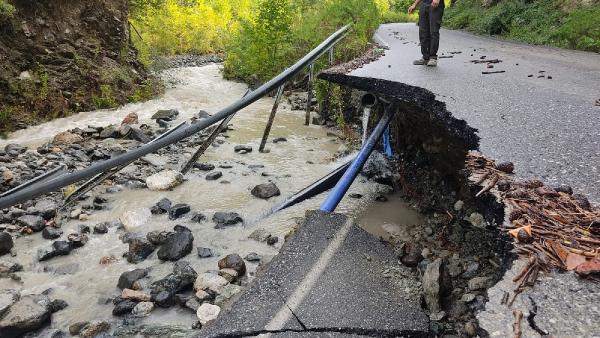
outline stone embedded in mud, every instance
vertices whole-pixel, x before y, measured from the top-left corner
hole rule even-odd
[[[152,283],[150,286],[152,293],[153,300],[158,306],[167,307],[174,305],[175,301],[175,295],[180,292],[192,286],[198,275],[196,271],[190,266],[189,262],[184,261],[180,261],[174,264],[173,272],[162,279]]]
[[[147,276],[149,270],[145,269],[136,269],[134,270],[128,271],[121,274],[118,281],[117,286],[121,289],[129,289],[133,288],[133,283]]]
[[[108,233],[108,225],[105,223],[101,223],[95,225],[93,230],[94,234],[104,234]]]
[[[244,261],[240,255],[236,254],[230,254],[218,261],[218,265],[219,269],[232,269],[237,272],[239,276],[243,276],[246,272],[246,266]]]
[[[69,242],[73,248],[78,248],[82,247],[86,244],[88,240],[88,236],[86,234],[82,233],[72,233],[67,236],[67,238]]]
[[[34,208],[37,214],[46,220],[50,220],[56,216],[58,206],[54,200],[50,199],[41,199],[43,200],[39,200],[35,205]]]
[[[69,326],[68,330],[71,335],[74,336],[78,335],[81,330],[84,327],[88,324],[90,323],[88,322],[78,322]]]
[[[191,221],[196,223],[200,223],[206,220],[207,218],[204,214],[196,212],[196,213],[193,214],[191,218]]]
[[[202,247],[198,247],[197,249],[197,253],[199,258],[206,258],[213,257],[214,255],[213,251],[209,248]]]
[[[217,180],[223,176],[223,173],[219,171],[215,171],[217,172],[212,172],[208,174],[207,175],[205,178],[207,181],[213,181]]]
[[[123,226],[126,231],[133,231],[147,223],[151,216],[151,210],[146,208],[140,208],[142,209],[130,210],[125,212],[119,219]]]
[[[145,317],[147,316],[151,313],[154,308],[154,303],[150,302],[140,302],[135,306],[131,312],[134,317]]]
[[[466,220],[471,223],[474,227],[481,228],[485,228],[486,226],[486,222],[484,216],[478,213],[472,213]]]
[[[133,112],[131,112],[122,120],[122,124],[130,124],[128,125],[134,124],[138,124],[139,120],[139,118],[137,114]]]
[[[279,188],[273,183],[267,183],[265,184],[261,184],[254,187],[251,192],[252,195],[258,198],[264,199],[268,199],[273,197],[278,196],[281,194]]]
[[[131,300],[127,300],[119,298],[119,301],[115,303],[115,307],[113,308],[112,313],[115,316],[121,316],[130,313],[135,307],[138,303],[138,302]]]
[[[224,278],[228,280],[228,282],[232,283],[233,282],[239,277],[239,273],[236,270],[228,268],[224,268],[226,269],[220,269],[219,271],[219,275]]]
[[[48,260],[54,257],[63,255],[67,255],[74,249],[71,243],[67,241],[56,241],[48,248],[42,248],[38,249],[38,261],[43,261]]]
[[[169,219],[171,220],[175,220],[188,213],[191,211],[191,207],[187,204],[177,204],[173,206],[172,206],[169,211]]]
[[[238,145],[234,147],[234,151],[237,153],[241,154],[245,154],[249,153],[253,151],[253,149],[251,146],[247,145]]]
[[[89,323],[84,327],[83,327],[79,333],[79,337],[84,338],[93,338],[101,334],[101,333],[109,331],[111,326],[109,322],[104,321],[96,320]]]
[[[220,313],[221,309],[219,306],[213,305],[208,303],[204,303],[198,308],[197,312],[197,316],[201,324],[204,325],[216,319]]]
[[[511,162],[503,162],[496,165],[496,169],[500,171],[506,173],[511,174],[513,173],[515,168],[513,163]]]
[[[51,313],[54,313],[62,310],[68,307],[69,305],[66,301],[58,299],[54,299],[56,300],[51,301],[49,305],[49,310],[50,308]]]
[[[423,249],[419,244],[415,243],[405,243],[403,247],[402,247],[400,260],[405,266],[412,267],[416,267],[423,259],[422,253]]]
[[[231,299],[242,291],[242,287],[239,286],[234,284],[229,284],[225,286],[220,294],[216,296],[214,303],[214,304],[222,307]]]
[[[8,278],[12,276],[15,272],[18,272],[23,270],[23,266],[21,264],[9,262],[0,262],[0,278]]]
[[[82,136],[69,132],[61,132],[55,136],[52,142],[55,145],[67,145],[84,142],[84,140]]]
[[[433,262],[427,265],[422,280],[425,302],[431,313],[439,313],[441,309],[440,299],[452,289],[448,285],[450,282],[450,278],[445,269],[442,258],[438,258]]]
[[[14,245],[14,243],[12,237],[9,233],[5,232],[0,232],[0,256],[1,256],[10,252]]]
[[[497,184],[497,189],[502,192],[504,192],[510,190],[511,185],[509,180],[499,180]]]
[[[477,290],[486,289],[489,285],[490,279],[487,277],[476,277],[469,280],[468,285],[469,289],[473,291]]]
[[[146,178],[146,184],[149,190],[154,191],[163,191],[172,189],[179,185],[183,182],[183,176],[180,172],[172,170],[164,170]]]
[[[211,116],[211,114],[204,110],[200,110],[198,114],[198,118],[201,119],[207,118]]]
[[[218,275],[211,273],[203,273],[197,277],[194,283],[194,290],[198,291],[201,290],[205,291],[209,290],[217,294],[218,294],[222,291],[224,286],[230,283],[224,278]]]
[[[105,127],[100,133],[99,137],[102,139],[106,139],[110,138],[114,139],[115,138],[119,138],[120,136],[118,127],[117,127],[113,125],[108,125],[110,126]]]
[[[168,213],[171,208],[172,203],[169,199],[165,198],[162,198],[156,205],[151,208],[151,213],[154,214],[161,214]]]
[[[56,239],[62,236],[63,232],[64,231],[59,228],[53,227],[46,227],[42,232],[42,237],[46,239]]]
[[[198,299],[197,299],[194,297],[190,297],[184,304],[185,307],[190,309],[194,311],[197,311],[201,304]]]
[[[239,223],[243,223],[243,220],[238,213],[232,212],[216,212],[213,216],[212,220],[217,224],[217,227],[231,226]]]
[[[556,190],[554,191],[561,193],[565,193],[569,195],[572,195],[573,193],[573,188],[568,185],[564,185],[564,184],[559,186],[553,189]]]
[[[253,253],[249,253],[244,259],[249,262],[258,262],[262,259],[261,258],[257,253],[251,252]]]
[[[582,209],[589,211],[591,210],[591,205],[588,199],[584,195],[580,194],[575,194],[571,196],[573,197],[572,198],[577,205]]]
[[[146,236],[146,239],[151,243],[156,246],[164,244],[167,240],[167,239],[173,235],[174,235],[174,232],[170,231],[151,231],[153,232],[149,232]]]
[[[143,292],[125,288],[122,292],[121,297],[124,299],[128,299],[136,301],[145,302],[149,301],[151,300],[151,296]]]
[[[204,171],[211,171],[215,169],[215,167],[213,164],[203,163],[194,163],[193,167],[199,170]]]
[[[88,225],[84,224],[79,224],[78,227],[78,233],[83,234],[89,234],[91,231],[90,227]]]
[[[23,146],[19,144],[7,144],[4,149],[4,152],[9,155],[14,156],[25,153],[27,151],[27,147]]]
[[[136,238],[129,241],[129,250],[127,256],[127,261],[131,263],[138,263],[142,261],[148,257],[155,249],[154,245],[149,242],[145,239],[141,238]]]
[[[37,232],[42,231],[46,224],[44,219],[40,216],[32,215],[25,215],[18,218],[17,221],[20,225],[28,227],[35,232]]]
[[[287,142],[287,139],[284,137],[277,137],[279,138],[275,138],[273,141],[273,143],[278,144],[276,143]]]
[[[28,295],[22,297],[7,310],[5,315],[0,320],[0,337],[15,337],[24,335],[24,334],[38,329],[50,322],[51,314],[49,307],[50,302],[47,296],[41,295]]]
[[[155,113],[151,118],[151,119],[156,120],[172,121],[176,119],[180,112],[174,109],[170,109],[168,110],[160,110]]]

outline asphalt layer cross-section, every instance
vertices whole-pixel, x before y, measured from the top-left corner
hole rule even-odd
[[[414,24],[391,24],[381,26],[376,35],[376,40],[382,40],[389,48],[381,59],[354,71],[350,75],[385,79],[425,88],[435,93],[438,100],[445,102],[455,117],[466,120],[469,125],[479,130],[482,152],[493,159],[514,162],[518,176],[527,179],[540,179],[550,185],[569,184],[578,192],[586,194],[594,203],[600,203],[600,107],[594,104],[600,97],[600,54],[526,45],[478,36],[459,31],[441,30],[439,67],[412,66],[412,61],[420,57],[420,48],[418,44],[418,27]],[[484,55],[486,60],[498,59],[502,61],[489,68],[485,64],[474,64],[471,60],[480,60]],[[505,71],[505,73],[484,75],[482,71]]]
[[[278,256],[273,259],[265,273],[254,281],[247,291],[224,311],[215,322],[208,324],[201,332],[201,337],[236,337],[245,336],[280,337],[426,337],[429,329],[428,318],[417,304],[407,300],[411,298],[407,291],[382,273],[388,268],[399,264],[391,248],[350,221],[343,215],[313,211],[308,213],[306,222],[291,239],[286,242]]]

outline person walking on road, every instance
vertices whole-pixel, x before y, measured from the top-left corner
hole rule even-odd
[[[442,22],[443,15],[445,7],[444,0],[417,0],[408,8],[408,13],[412,14],[419,5],[419,19],[418,23],[419,27],[419,36],[421,47],[422,58],[414,61],[413,65],[426,65],[432,67],[436,67],[438,58],[437,54],[439,47],[440,29]]]

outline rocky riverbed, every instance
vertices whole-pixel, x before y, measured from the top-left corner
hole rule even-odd
[[[177,172],[206,136],[199,134],[136,161],[68,207],[61,209],[63,199],[73,187],[0,211],[0,336],[38,336],[59,337],[77,334],[81,337],[107,336],[189,336],[218,315],[220,310],[253,279],[257,271],[275,255],[306,209],[317,208],[321,200],[317,198],[267,218],[263,217],[273,206],[335,168],[338,155],[348,151],[333,131],[321,126],[303,126],[304,112],[293,111],[285,103],[277,116],[268,147],[270,152],[261,154],[256,150],[273,100],[265,98],[238,114],[227,129],[187,175],[183,176]],[[242,96],[246,89],[244,85],[223,80],[216,65],[172,69],[167,72],[173,85],[162,98],[144,103],[127,105],[115,110],[83,113],[16,132],[0,143],[0,192],[6,191],[50,170],[63,166],[68,170],[80,169],[135,148],[182,122],[194,123]],[[378,184],[367,184],[364,178],[353,186],[351,193],[362,196],[345,200],[338,210],[356,216],[388,188]]]

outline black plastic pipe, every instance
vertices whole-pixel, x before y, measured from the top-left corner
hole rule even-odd
[[[0,199],[0,209],[9,207],[47,193],[55,191],[61,188],[92,177],[115,167],[123,165],[172,144],[182,140],[222,120],[255,102],[280,86],[297,74],[304,68],[312,63],[325,53],[344,37],[345,33],[349,30],[350,25],[346,25],[333,34],[295,64],[246,96],[232,104],[210,117],[150,144],[145,145],[124,154],[89,167],[48,181],[42,186],[37,186],[23,189]]]

